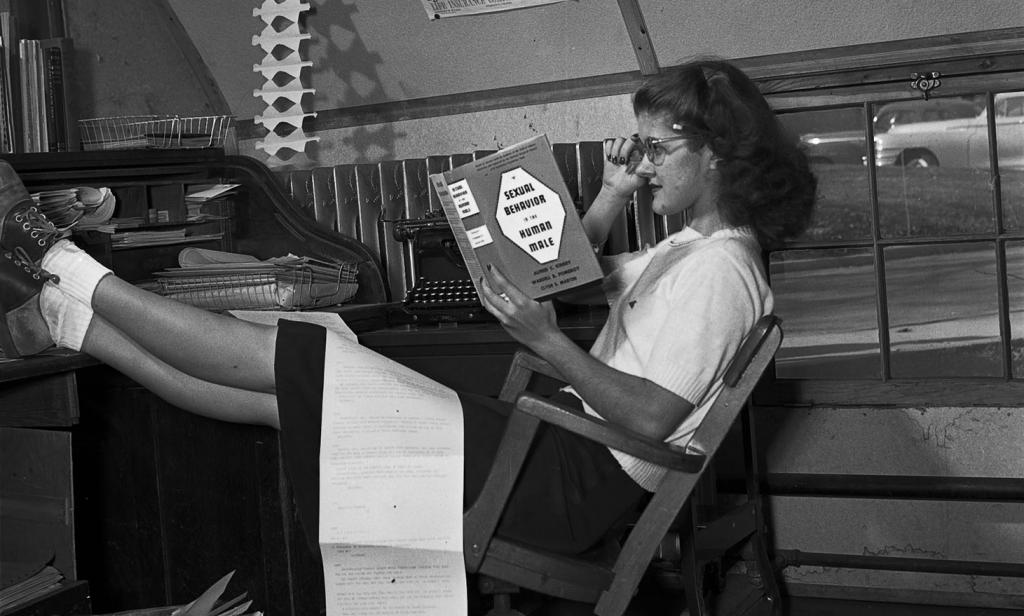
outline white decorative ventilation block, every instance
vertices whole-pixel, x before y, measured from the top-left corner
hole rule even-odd
[[[265,24],[263,30],[252,38],[252,44],[261,48],[266,53],[261,63],[253,65],[253,71],[261,74],[265,81],[262,87],[253,91],[253,95],[262,99],[267,108],[263,114],[254,116],[254,122],[263,126],[269,131],[267,136],[256,143],[256,148],[264,151],[270,156],[279,158],[279,152],[285,148],[299,153],[304,151],[308,143],[318,141],[320,137],[307,135],[301,127],[305,118],[317,116],[315,112],[303,109],[302,100],[305,95],[315,93],[315,89],[302,85],[302,68],[312,66],[312,62],[303,58],[301,54],[301,43],[312,35],[301,31],[299,22],[301,14],[310,8],[308,4],[298,0],[264,0],[262,4],[253,10],[253,15],[262,19]],[[278,49],[287,50],[287,53],[275,54]],[[278,106],[279,100],[284,108]]]

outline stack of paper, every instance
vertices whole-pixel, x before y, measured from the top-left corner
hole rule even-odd
[[[214,217],[227,217],[231,215],[230,197],[241,184],[215,184],[209,185],[197,186],[185,196],[187,211],[186,218],[191,221]]]
[[[318,308],[340,304],[352,299],[357,289],[357,266],[350,263],[333,263],[292,255],[262,260],[248,255],[193,248],[182,250],[179,256],[180,268],[169,268],[156,272],[159,293],[190,305],[215,310],[288,310]]]
[[[192,602],[175,610],[171,616],[262,616],[262,612],[249,612],[252,601],[246,600],[247,592],[230,599],[225,601],[219,601],[235,571],[233,571],[222,578]]]
[[[35,192],[30,195],[39,210],[62,231],[74,228],[94,228],[107,222],[112,216],[116,201],[114,194],[108,187],[99,188],[84,186],[72,188]]]
[[[185,228],[175,229],[157,231],[138,231],[118,232],[112,233],[110,242],[112,248],[171,244],[183,241],[188,237]],[[221,234],[217,234],[218,239]]]
[[[0,614],[5,613],[17,606],[34,600],[44,595],[51,590],[60,586],[64,578],[63,574],[51,565],[46,565],[33,573],[0,589]]]
[[[109,234],[114,234],[120,229],[138,228],[146,224],[146,219],[142,217],[113,217],[102,223],[88,229]]]
[[[234,573],[234,570],[219,580],[196,599],[187,605],[122,611],[107,616],[263,616],[261,611],[249,611],[253,600],[247,600],[247,592],[228,600],[219,600]]]

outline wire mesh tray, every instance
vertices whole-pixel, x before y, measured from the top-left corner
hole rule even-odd
[[[185,117],[153,115],[140,115],[85,119],[79,120],[80,139],[84,150],[167,149],[185,149],[219,147],[223,145],[226,136],[233,123],[234,117],[226,115]]]
[[[317,308],[341,304],[351,299],[357,291],[357,266],[345,263],[329,269],[322,266],[301,265],[253,268],[249,271],[226,272],[223,268],[215,271],[189,273],[188,268],[172,271],[156,272],[160,294],[191,305],[211,310],[293,310]]]

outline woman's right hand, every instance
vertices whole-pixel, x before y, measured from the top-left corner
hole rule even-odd
[[[636,147],[635,143],[629,138],[618,137],[604,140],[603,145],[605,160],[602,178],[602,190],[610,192],[610,196],[627,201],[632,198],[634,192],[647,183],[647,178],[636,173],[639,163],[630,162],[630,157]]]
[[[630,155],[636,145],[631,139],[619,137],[604,140],[603,147],[605,158],[602,177],[602,187],[582,219],[584,229],[591,243],[598,253],[602,248],[612,227],[633,197],[634,193],[647,182],[647,177],[637,173],[637,169],[643,165],[630,163]]]

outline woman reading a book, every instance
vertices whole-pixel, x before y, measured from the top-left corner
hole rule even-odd
[[[721,377],[747,331],[774,306],[762,267],[761,248],[802,232],[809,221],[816,185],[803,154],[784,134],[766,102],[748,76],[727,63],[707,59],[666,70],[639,89],[634,96],[637,135],[606,140],[602,190],[584,217],[583,225],[595,248],[603,243],[612,224],[638,189],[650,190],[657,215],[686,214],[687,227],[652,247],[603,259],[609,319],[588,354],[560,331],[550,302],[536,303],[506,281],[497,265],[482,285],[482,302],[511,335],[565,375],[570,385],[559,400],[650,437],[685,445],[721,388]],[[286,464],[310,541],[316,545],[318,451],[324,368],[325,329],[312,324],[283,321],[269,327],[193,308],[144,291],[117,278],[66,239],[52,243],[52,225],[31,208],[31,200],[9,166],[0,166],[0,307],[6,307],[0,341],[26,350],[46,336],[60,346],[81,350],[114,367],[181,409],[227,421],[266,425],[280,429]],[[498,532],[504,536],[569,553],[588,549],[659,480],[662,470],[553,427],[545,428],[534,445]],[[470,504],[482,485],[509,411],[504,402],[461,393],[465,430],[465,495]]]

